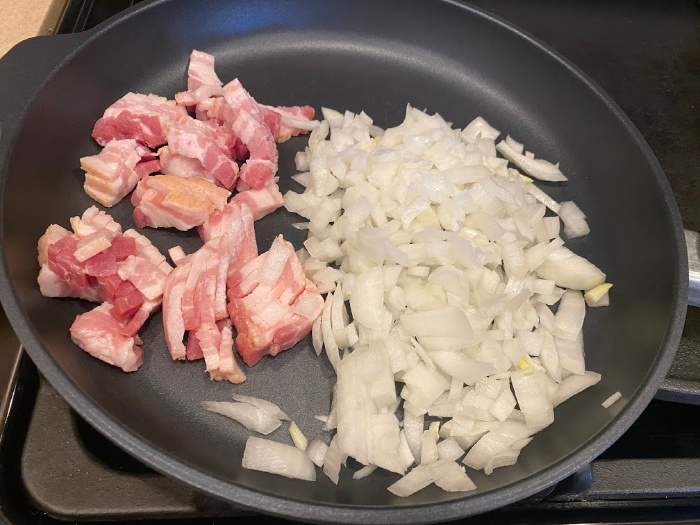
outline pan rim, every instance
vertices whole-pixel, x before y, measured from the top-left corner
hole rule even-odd
[[[5,248],[1,246],[0,277],[1,299],[8,318],[27,351],[40,370],[77,413],[116,444],[156,470],[186,483],[201,491],[251,509],[279,516],[318,522],[368,523],[389,522],[425,523],[460,518],[488,511],[525,498],[559,481],[599,455],[628,429],[651,400],[670,367],[682,333],[687,302],[688,280],[681,277],[688,274],[687,257],[681,217],[669,183],[659,163],[643,137],[628,117],[600,87],[573,63],[533,36],[487,11],[457,0],[434,0],[472,13],[488,23],[495,24],[520,38],[524,45],[530,45],[570,73],[604,104],[625,129],[644,157],[659,186],[672,223],[676,244],[676,272],[674,276],[674,306],[665,339],[649,372],[635,395],[618,415],[592,439],[559,461],[529,477],[485,493],[471,495],[452,501],[401,506],[371,506],[312,503],[258,491],[215,476],[182,461],[123,426],[104,412],[74,383],[66,376],[52,357],[45,351],[24,315],[19,300],[14,292],[5,261]],[[57,71],[93,41],[128,19],[170,0],[154,0],[134,7],[84,33],[84,39],[65,58],[45,81],[45,86]],[[11,148],[5,160],[10,160]],[[15,127],[17,134],[22,124]],[[4,197],[4,185],[0,197]]]

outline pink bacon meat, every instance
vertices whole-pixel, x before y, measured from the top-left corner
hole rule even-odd
[[[161,169],[157,159],[153,159],[151,151],[133,139],[124,139],[109,141],[102,151],[97,155],[80,158],[81,168],[86,172],[84,187],[85,192],[92,198],[104,206],[109,207],[113,206],[132,191],[141,178]],[[142,162],[143,157],[148,160]]]
[[[204,358],[207,370],[213,380],[227,380],[237,384],[245,380],[245,376],[233,357],[233,340],[230,325],[225,322],[228,315],[226,304],[226,277],[229,266],[229,251],[226,244],[230,242],[226,235],[207,242],[200,250],[183,258],[178,258],[178,266],[166,281],[163,299],[163,314],[166,343],[172,358],[176,360]],[[186,347],[183,341],[188,331],[188,342]]]
[[[83,216],[71,218],[73,233],[57,225],[50,225],[38,244],[40,270],[38,281],[42,294],[49,297],[78,297],[102,304],[92,311],[77,317],[71,328],[72,338],[81,348],[97,358],[128,371],[134,371],[142,362],[137,333],[152,312],[160,306],[166,278],[173,269],[148,239],[131,229],[121,234],[121,226],[108,215],[93,206],[84,212]]]
[[[315,115],[315,109],[309,106],[294,106],[288,107],[280,106],[276,107],[261,105],[265,118],[265,122],[277,143],[285,142],[294,136],[309,133],[310,129],[308,126],[303,128],[299,126],[306,122],[311,122]]]
[[[257,257],[258,251],[254,228],[254,214],[246,203],[234,197],[222,210],[213,212],[204,224],[198,228],[199,235],[205,243],[224,236],[224,242],[229,254],[229,266],[227,273],[235,272]]]
[[[232,131],[246,146],[250,155],[245,164],[241,167],[240,174],[241,179],[252,188],[259,189],[272,180],[277,170],[278,154],[274,138],[265,123],[263,112],[255,100],[243,87],[238,79],[235,79],[223,88],[223,94],[226,101],[232,108],[235,118],[230,124]]]
[[[247,365],[253,366],[265,355],[274,355],[293,346],[310,332],[314,320],[322,313],[323,299],[314,285],[307,280],[292,245],[279,236],[275,240],[270,250],[255,259],[229,277],[228,283],[229,313],[237,332],[236,348]]]
[[[231,134],[222,127],[213,122],[204,122],[193,119],[188,116],[168,125],[166,132],[168,143],[167,149],[169,153],[190,159],[197,159],[207,179],[218,182],[227,189],[233,188],[238,177],[238,166],[231,156],[231,147],[235,140]]]
[[[176,94],[175,99],[178,104],[186,106],[193,106],[211,97],[222,95],[222,83],[216,74],[214,66],[215,62],[214,56],[197,50],[193,50],[190,56],[188,71],[188,87],[187,91]]]
[[[105,146],[110,140],[134,139],[152,148],[156,148],[166,143],[165,131],[167,123],[174,122],[187,115],[186,109],[173,101],[156,95],[147,95],[132,93],[128,93],[116,102],[106,110],[102,118],[97,121],[93,129],[92,136],[100,145]]]
[[[143,363],[141,347],[137,346],[137,337],[123,335],[121,323],[110,314],[110,304],[105,303],[88,312],[77,316],[70,329],[71,336],[74,342],[89,354],[107,363],[118,367],[127,372],[136,371]]]
[[[204,223],[213,211],[223,209],[227,202],[230,192],[206,180],[199,178],[184,178],[173,175],[156,175],[141,179],[132,195],[131,203],[135,206],[134,213],[134,219],[137,227],[175,227],[183,232]]]
[[[232,202],[245,203],[250,209],[253,215],[254,220],[258,220],[284,205],[284,200],[276,181],[270,181],[272,182],[260,189],[250,189],[245,191],[241,191],[233,197]]]

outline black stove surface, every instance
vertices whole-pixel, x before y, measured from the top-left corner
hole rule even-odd
[[[203,524],[260,520],[256,516],[210,498],[152,471],[119,449],[81,420],[40,376],[27,356],[20,357],[19,347],[4,316],[0,315],[0,423],[5,420],[0,437],[0,520],[13,525],[91,522]],[[700,171],[700,99],[700,7],[692,0],[656,1],[476,0],[470,2],[503,17],[543,40],[584,70],[613,97],[639,128],[659,160],[673,188],[686,228],[698,230],[700,223],[700,179],[694,175]],[[460,523],[700,523],[700,309],[690,308],[679,352],[659,398],[681,400],[692,405],[655,400],[625,435],[597,460],[558,485],[527,500]],[[73,0],[68,3],[58,33],[86,30],[140,0]]]

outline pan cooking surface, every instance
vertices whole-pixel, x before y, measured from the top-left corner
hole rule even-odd
[[[218,496],[269,512],[327,521],[438,520],[479,512],[526,496],[558,480],[600,452],[627,428],[651,397],[671,360],[683,321],[685,252],[679,245],[680,219],[663,174],[638,134],[610,101],[572,68],[523,35],[477,11],[452,2],[396,1],[188,2],[160,2],[86,36],[88,44],[60,68],[32,104],[7,167],[2,210],[6,276],[13,289],[4,291],[3,301],[19,335],[44,374],[86,419],[146,463]],[[209,381],[202,363],[172,363],[163,339],[161,314],[153,316],[143,330],[144,366],[129,375],[89,357],[70,341],[68,329],[75,316],[92,307],[81,301],[42,298],[36,284],[36,241],[50,222],[63,224],[95,202],[84,194],[78,159],[100,150],[90,137],[91,127],[107,106],[128,91],[171,96],[184,89],[189,52],[194,48],[214,54],[222,81],[237,77],[260,102],[277,105],[304,105],[366,112],[382,127],[400,124],[407,103],[438,113],[461,128],[479,114],[540,157],[558,162],[570,181],[560,185],[537,183],[557,200],[574,200],[588,216],[592,234],[566,243],[604,270],[615,285],[610,308],[588,310],[585,328],[587,368],[603,374],[602,382],[556,409],[556,423],[536,436],[515,466],[498,469],[490,476],[469,471],[479,490],[470,494],[453,494],[431,487],[403,500],[384,490],[398,476],[381,471],[354,483],[344,468],[338,488],[321,473],[314,484],[241,469],[240,460],[249,432],[234,422],[201,409],[201,400],[229,400],[233,391],[270,399],[286,411],[310,439],[327,436],[312,415],[328,413],[334,375],[325,358],[317,359],[308,340],[245,371],[249,379],[239,386]],[[290,227],[297,217],[281,209],[256,223],[259,249],[265,251],[279,232],[299,248],[305,234]],[[188,253],[201,245],[195,231],[144,230],[161,251],[180,243]],[[306,138],[296,138],[280,146],[280,186],[283,192],[299,188],[291,179],[294,153],[305,146]],[[127,198],[109,211],[125,229],[134,226]],[[619,389],[624,399],[609,410],[601,409],[600,402]],[[285,424],[268,437],[289,443]]]

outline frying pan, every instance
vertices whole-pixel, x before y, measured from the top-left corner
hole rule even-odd
[[[468,5],[448,0],[316,0],[162,1],[136,7],[84,34],[26,40],[0,61],[0,144],[1,298],[9,319],[38,368],[81,416],[120,446],[150,466],[210,494],[259,511],[298,519],[332,522],[432,522],[476,514],[525,498],[569,475],[603,451],[626,430],[651,399],[671,363],[683,326],[687,296],[687,257],[679,213],[665,177],[644,140],[621,110],[579,70],[531,37],[500,20]],[[573,199],[587,213],[592,233],[567,244],[605,270],[614,286],[611,307],[589,310],[585,327],[587,368],[602,373],[602,382],[557,408],[555,423],[536,436],[515,466],[497,469],[491,476],[470,472],[479,489],[469,494],[445,493],[433,486],[402,500],[385,491],[396,476],[382,471],[355,483],[346,468],[337,487],[321,474],[317,483],[301,482],[242,469],[240,461],[248,431],[226,419],[202,411],[200,400],[228,400],[233,391],[263,397],[279,404],[311,438],[324,435],[312,415],[328,413],[333,374],[326,360],[316,358],[307,341],[246,371],[249,381],[239,386],[208,381],[201,363],[172,363],[164,344],[160,315],[154,315],[144,329],[144,366],[130,375],[89,357],[72,343],[67,330],[74,317],[92,307],[79,300],[44,299],[37,288],[36,241],[50,223],[64,224],[93,203],[83,192],[78,158],[99,151],[89,132],[105,108],[128,91],[172,96],[184,87],[188,54],[194,48],[214,54],[221,79],[238,78],[262,103],[287,105],[306,104],[368,112],[381,127],[399,124],[407,103],[438,113],[461,127],[478,114],[524,143],[538,156],[559,161],[570,182],[557,185],[541,184],[556,200]],[[298,246],[304,237],[290,226],[293,217],[282,209],[255,224],[260,248],[264,251],[279,232]],[[146,233],[162,251],[179,243],[189,252],[200,246],[196,234],[150,229]],[[292,189],[293,154],[306,143],[302,137],[280,145],[281,190]],[[109,211],[126,228],[133,226],[129,199]],[[618,390],[624,398],[607,411],[599,403]],[[270,438],[288,440],[282,427]]]

